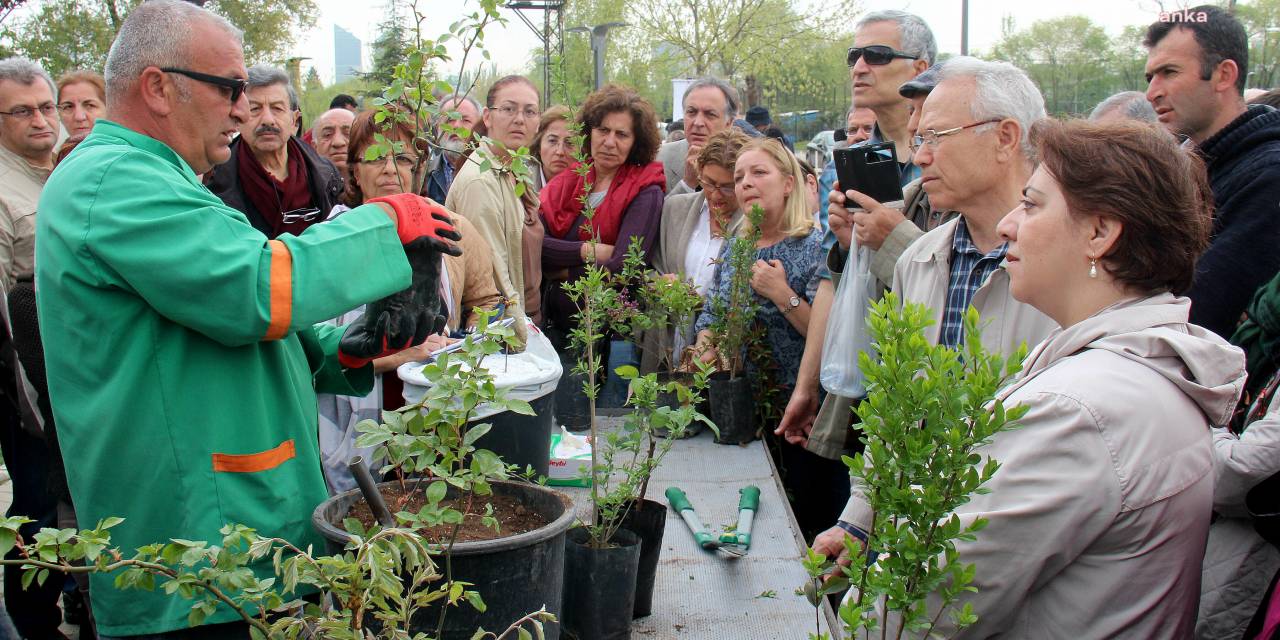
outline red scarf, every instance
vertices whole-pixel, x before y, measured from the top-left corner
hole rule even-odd
[[[279,181],[264,168],[243,139],[239,142],[237,152],[238,170],[241,186],[248,200],[272,228],[275,236],[284,233],[297,235],[313,224],[323,219],[323,214],[309,221],[301,220],[286,224],[282,222],[282,213],[313,207],[308,173],[302,150],[295,139],[288,139],[287,179],[283,182]]]
[[[666,180],[663,165],[659,162],[652,162],[645,165],[623,164],[614,176],[604,199],[596,209],[589,230],[583,225],[579,225],[577,238],[584,241],[590,239],[591,231],[597,232],[600,243],[615,245],[625,211],[637,194],[647,186],[658,185],[665,194]],[[541,211],[549,233],[561,239],[567,239],[575,223],[581,217],[584,205],[582,200],[584,177],[577,174],[574,164],[552,179],[540,192]],[[592,166],[584,180],[595,183],[596,171]]]

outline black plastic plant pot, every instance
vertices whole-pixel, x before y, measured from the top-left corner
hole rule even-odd
[[[518,619],[543,607],[559,617],[561,613],[565,565],[565,536],[575,519],[571,500],[559,491],[530,484],[498,481],[492,483],[494,495],[515,496],[525,507],[544,517],[548,524],[536,530],[493,540],[455,543],[451,561],[454,580],[472,583],[488,607],[483,614],[464,602],[448,611],[443,639],[470,639],[480,626],[487,630],[502,630]],[[341,553],[349,538],[340,525],[353,505],[363,499],[357,489],[334,496],[317,506],[312,515],[313,525],[326,540],[330,553]],[[433,607],[418,610],[407,631],[434,634],[440,610]],[[560,625],[556,623],[546,623],[546,638],[559,638]],[[388,482],[378,486],[383,490],[398,483]],[[443,557],[439,557],[440,572],[444,571]]]
[[[622,528],[636,534],[640,539],[641,546],[633,611],[633,618],[641,618],[652,614],[652,602],[657,570],[662,548],[662,542],[667,516],[667,508],[665,504],[646,499],[632,505],[622,523]]]
[[[598,549],[589,547],[587,529],[579,527],[570,530],[566,536],[565,573],[573,577],[565,583],[562,629],[566,637],[576,640],[628,640],[631,636],[631,624],[641,546],[638,536],[624,529],[618,529],[611,541],[613,546]]]
[[[720,433],[715,442],[719,444],[746,444],[756,439],[758,435],[754,421],[754,404],[752,396],[750,378],[741,374],[731,380],[727,373],[717,373],[710,376],[709,385],[710,418],[716,425]]]
[[[657,374],[658,383],[665,385],[670,382],[679,382],[687,387],[692,387],[692,375],[684,373],[669,373],[663,372]],[[665,406],[674,410],[681,407],[681,402],[676,392],[661,392],[658,397],[657,406]],[[695,421],[688,425],[682,434],[681,439],[694,437],[703,431],[703,422]],[[665,437],[667,433],[667,429],[655,429],[658,435]]]
[[[561,357],[563,372],[555,391],[554,415],[557,423],[572,431],[584,431],[590,428],[590,408],[589,399],[584,391],[585,376],[573,371],[576,361],[562,352]]]
[[[475,447],[489,450],[498,455],[505,463],[517,465],[517,471],[524,471],[528,465],[534,468],[535,475],[547,476],[549,468],[551,435],[553,427],[553,409],[556,394],[549,393],[530,402],[534,415],[524,415],[511,411],[506,411],[474,421],[470,424],[490,423],[491,430],[475,442]]]

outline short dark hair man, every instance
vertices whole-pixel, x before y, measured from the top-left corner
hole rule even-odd
[[[294,137],[292,107],[298,100],[285,70],[266,66],[256,66],[248,69],[248,84],[245,91],[249,104],[248,116],[239,127],[240,135],[231,145],[231,160],[215,167],[204,179],[208,188],[228,205],[243,212],[254,227],[271,239],[285,232],[297,235],[313,224],[323,221],[338,202],[344,190],[343,178],[336,166],[312,147]]]
[[[1153,22],[1148,29],[1144,43],[1149,49],[1146,73],[1149,84],[1146,94],[1161,121],[1172,133],[1186,137],[1205,159],[1215,206],[1212,243],[1198,261],[1194,285],[1187,294],[1193,301],[1190,320],[1227,338],[1233,333],[1254,291],[1280,271],[1280,252],[1274,250],[1280,240],[1280,113],[1264,105],[1247,106],[1242,97],[1248,65],[1248,40],[1243,26],[1234,16],[1217,6],[1204,5],[1173,14],[1187,20]]]
[[[328,109],[333,109],[340,108],[355,112],[359,110],[359,105],[355,98],[347,94],[337,94],[331,101]]]

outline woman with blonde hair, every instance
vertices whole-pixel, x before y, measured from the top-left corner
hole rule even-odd
[[[764,212],[750,284],[760,305],[756,320],[764,326],[766,339],[777,367],[774,383],[788,390],[794,384],[807,334],[811,303],[823,274],[820,269],[822,231],[816,224],[809,206],[803,171],[795,157],[774,138],[756,138],[741,147],[733,171],[735,192],[740,209],[747,211],[758,205]],[[715,362],[718,356],[710,345],[714,304],[707,304],[695,323],[697,341],[693,347],[695,355],[705,362]],[[725,243],[720,254],[720,261],[708,295],[708,302],[726,298],[733,271],[727,260],[731,243]],[[749,235],[752,225],[750,219],[745,217],[737,235]]]

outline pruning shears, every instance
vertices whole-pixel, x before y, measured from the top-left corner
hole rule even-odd
[[[694,510],[685,493],[677,487],[669,487],[665,494],[673,509],[677,511],[690,529],[698,545],[707,550],[720,550],[734,557],[744,557],[750,548],[751,532],[755,513],[759,507],[760,489],[753,485],[740,489],[739,511],[737,522],[731,531],[726,531],[715,537],[709,532]]]

